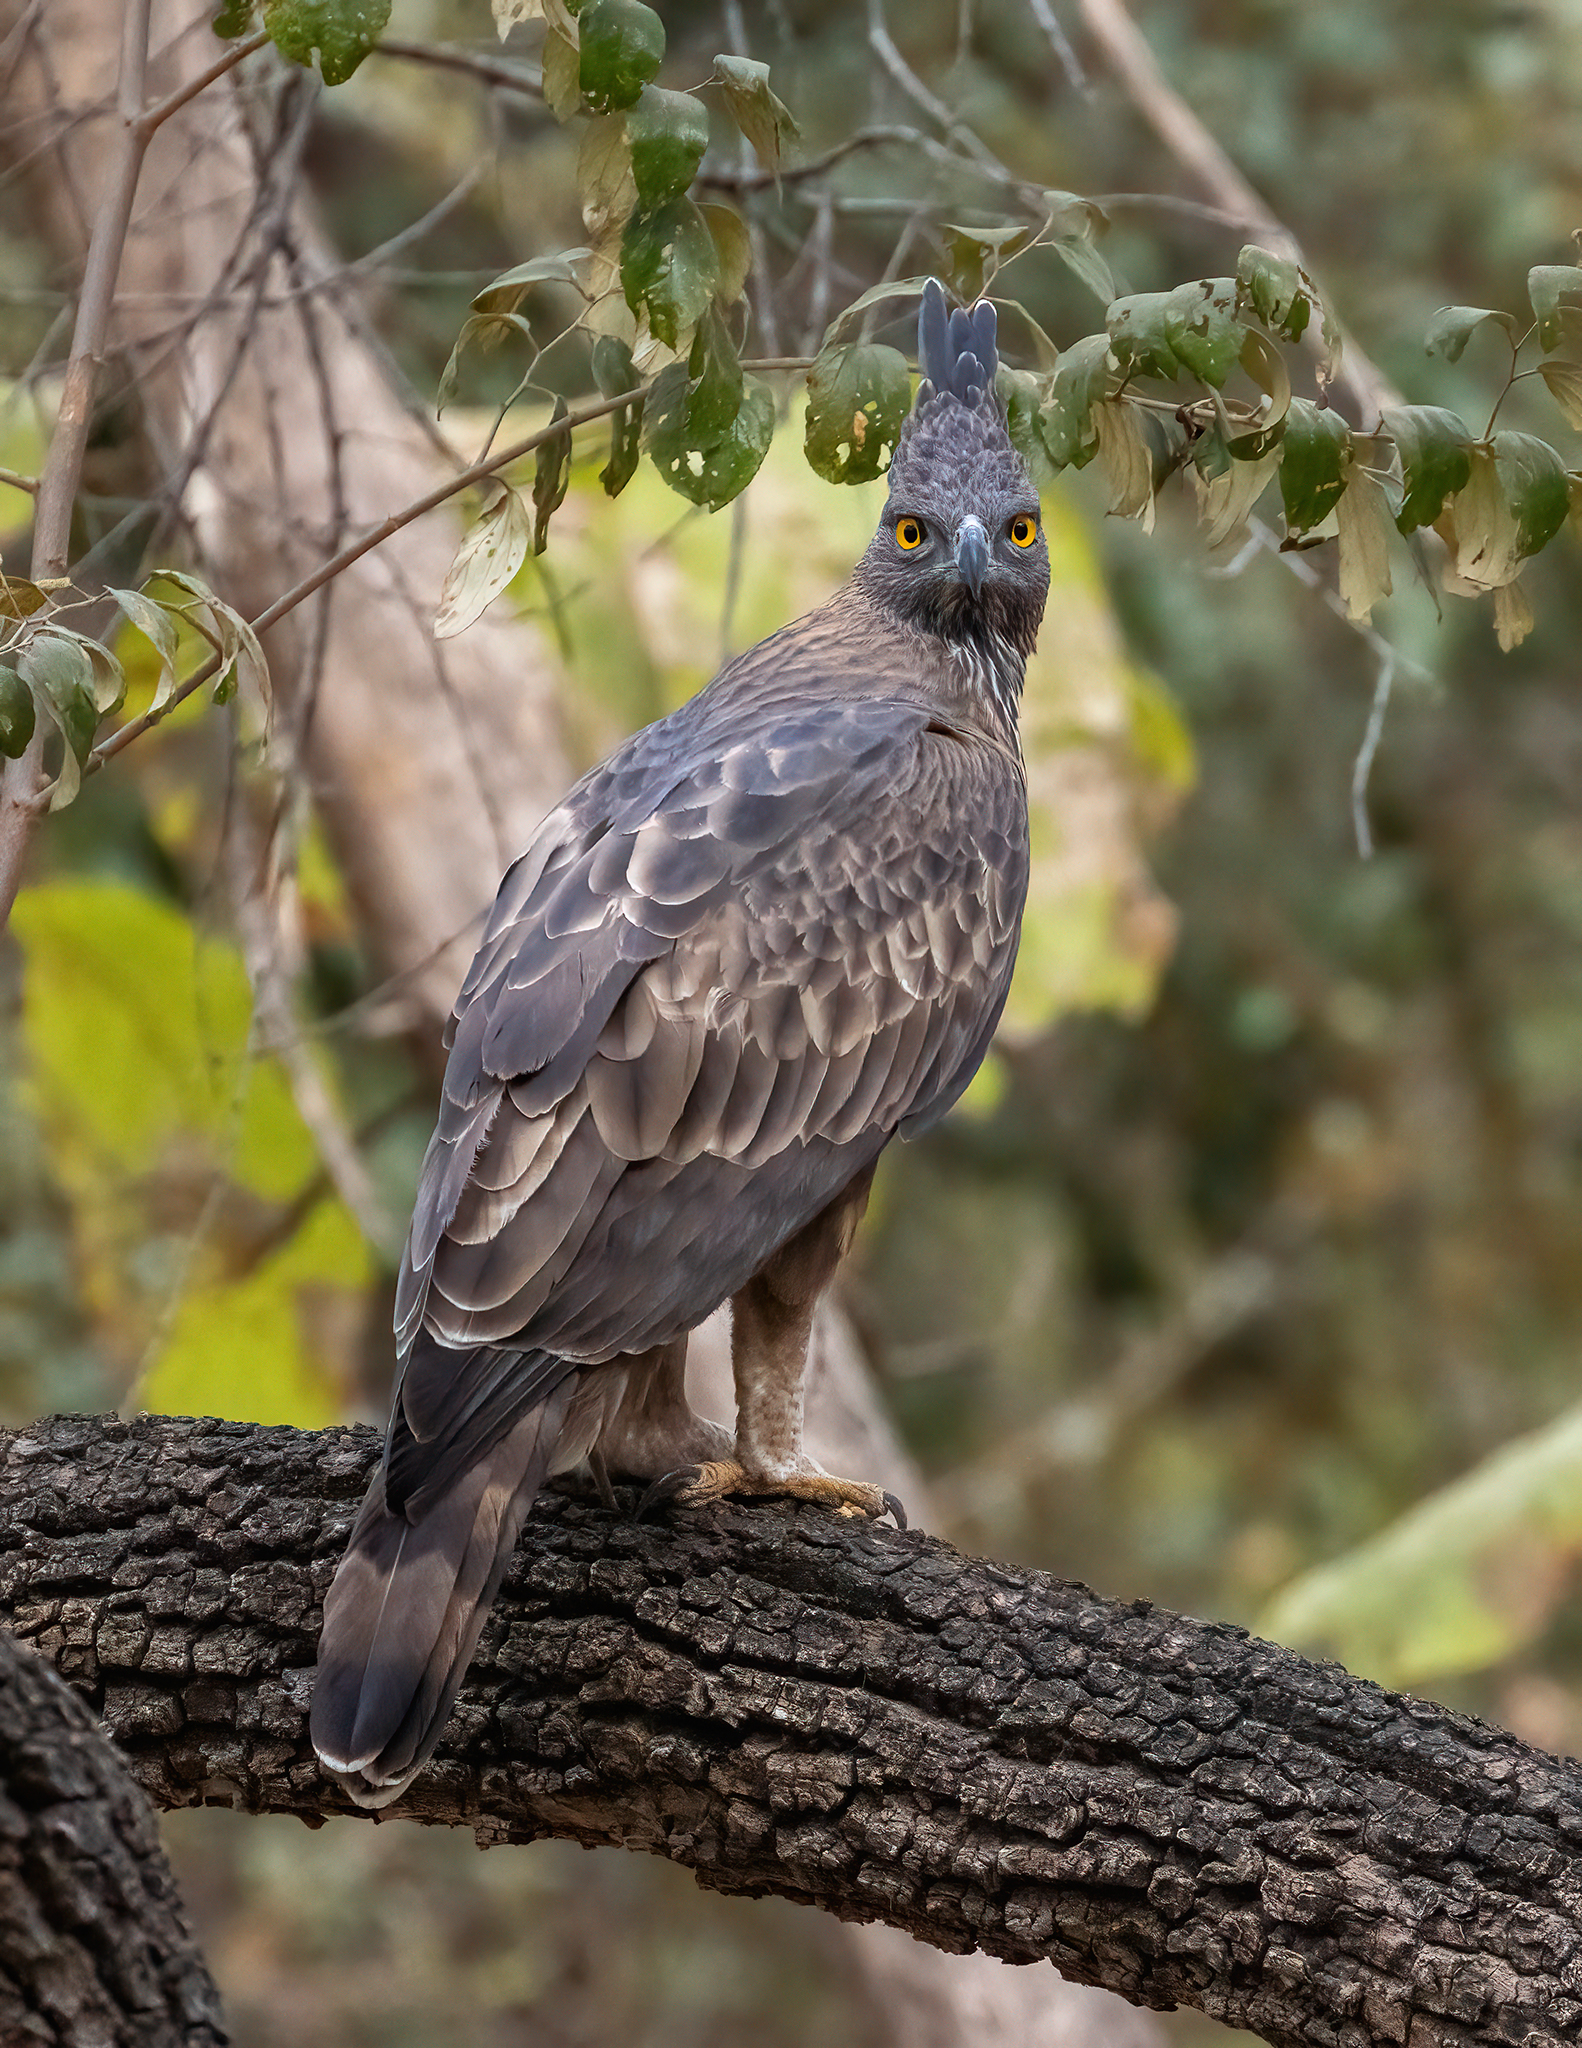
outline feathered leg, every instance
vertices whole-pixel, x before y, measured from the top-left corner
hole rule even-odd
[[[359,1805],[376,1809],[396,1799],[428,1759],[445,1724],[533,1498],[560,1461],[562,1430],[578,1390],[575,1376],[563,1381],[415,1522],[386,1507],[384,1466],[376,1473],[326,1600],[310,1728],[321,1762]]]

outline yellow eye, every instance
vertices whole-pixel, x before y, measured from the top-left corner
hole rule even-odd
[[[913,551],[922,545],[925,536],[922,523],[914,518],[904,517],[897,521],[894,530],[894,537],[899,547],[906,551]]]
[[[1010,523],[1008,530],[1009,536],[1013,543],[1020,548],[1029,548],[1037,538],[1038,528],[1036,520],[1028,515],[1017,515]]]

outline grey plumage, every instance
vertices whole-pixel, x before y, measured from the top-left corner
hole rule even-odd
[[[1023,671],[1042,613],[1049,575],[1034,494],[996,407],[993,308],[950,313],[933,286],[919,320],[923,384],[892,463],[888,511],[850,581],[832,602],[739,657],[684,708],[635,736],[568,794],[507,874],[456,1006],[439,1121],[424,1164],[395,1309],[402,1377],[381,1467],[327,1603],[312,1735],[325,1764],[363,1804],[394,1798],[433,1749],[533,1492],[609,1435],[630,1468],[655,1478],[703,1425],[687,1414],[647,1456],[620,1426],[623,1391],[720,1304],[762,1283],[800,1287],[780,1248],[807,1243],[805,1292],[821,1287],[885,1143],[934,1122],[960,1096],[985,1052],[1009,985],[1027,877],[1026,800],[1015,722]],[[820,1478],[800,1452],[749,1441],[744,1408],[733,1470],[764,1491],[782,1469],[816,1492]],[[806,1235],[829,1212],[831,1253]]]

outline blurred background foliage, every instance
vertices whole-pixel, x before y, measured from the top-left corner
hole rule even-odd
[[[1545,1747],[1582,1749],[1582,704],[1582,586],[1569,536],[1527,571],[1537,630],[1502,656],[1484,610],[1435,600],[1403,570],[1373,622],[1402,658],[1368,797],[1377,852],[1358,857],[1349,796],[1379,656],[1272,553],[1209,559],[1185,493],[1164,499],[1154,535],[1106,518],[1095,472],[1061,477],[1046,498],[1057,584],[1027,718],[1032,773],[1063,763],[1039,821],[1041,875],[1010,1025],[983,1083],[936,1135],[890,1156],[845,1289],[894,1411],[963,1544],[1254,1628],[1496,1718]],[[9,1422],[46,1409],[143,1403],[314,1424],[384,1402],[393,1237],[362,1229],[326,1172],[281,1069],[251,1056],[252,994],[215,871],[227,806],[243,801],[217,721],[189,707],[94,781],[49,831],[0,968],[0,1403]],[[1451,364],[1421,351],[1427,320],[1446,301],[1520,308],[1531,264],[1564,261],[1582,214],[1582,5],[1562,0],[1146,0],[1135,11],[1167,75],[1307,250],[1343,318],[1406,397],[1483,418],[1506,373],[1497,334]],[[342,1828],[323,1898],[359,1896],[367,1927],[301,1909],[295,1829],[195,1815],[179,1839],[243,2040],[608,2040],[625,1993],[578,1991],[567,1887],[591,1882],[581,1858],[538,1850],[514,1879],[464,1844]],[[837,582],[870,532],[883,486],[838,492],[813,480],[791,423],[739,512],[691,514],[648,469],[611,505],[580,460],[548,556],[522,570],[508,600],[544,616],[564,663],[567,744],[580,765]],[[432,393],[474,289],[506,264],[580,239],[566,131],[513,101],[490,136],[468,80],[378,58],[319,108],[309,166],[345,254],[373,249],[436,203],[488,142],[499,169],[369,288],[380,331],[418,390]],[[1084,42],[1076,6],[1054,2],[1093,79],[1074,91],[1024,0],[917,0],[893,25],[912,63],[1005,159],[1039,183],[1092,195],[1181,192],[1183,180]],[[379,1214],[401,1219],[431,1115],[432,1076],[399,1041],[358,1030],[378,996],[330,859],[310,832],[302,886],[310,976],[299,996],[313,1071],[357,1131]],[[698,2009],[704,1966],[674,1922],[669,1871],[641,1899],[598,1857],[593,1910],[628,1916],[634,1963],[682,1986],[639,2041],[723,2041],[804,2042],[827,2031],[813,1917],[748,1909],[746,2008]],[[748,24],[814,154],[873,113],[860,21],[832,0],[774,0]],[[1231,268],[1242,236],[1175,208],[1112,201],[1104,254],[1134,291]],[[54,283],[23,219],[0,209],[0,368],[18,376],[55,315]],[[875,274],[891,241],[893,166],[858,156],[843,170],[837,240],[857,276]],[[1051,262],[1015,285],[1057,342],[1096,325],[1079,280]],[[480,0],[410,0],[391,33],[493,46]],[[669,0],[670,78],[694,81],[722,40],[717,9]],[[455,1929],[409,1908],[409,1865],[421,1853],[473,1902]],[[424,1952],[466,1958],[475,2034],[431,2010]],[[364,1969],[325,2006],[280,2007],[279,1985],[353,1952]],[[504,397],[516,371],[485,355],[463,373],[463,408]],[[34,466],[29,413],[0,412],[0,465]],[[28,508],[0,488],[0,547]],[[1182,2016],[1181,2041],[1222,2032]]]

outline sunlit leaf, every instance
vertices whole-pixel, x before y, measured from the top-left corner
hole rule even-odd
[[[36,714],[31,691],[13,667],[0,665],[0,756],[13,759],[20,757],[32,741],[36,726]]]
[[[1292,341],[1299,341],[1306,330],[1318,294],[1303,270],[1294,261],[1256,245],[1247,245],[1239,252],[1236,281],[1243,299],[1266,325]]]
[[[506,587],[524,562],[533,537],[533,525],[522,499],[511,487],[496,482],[484,513],[465,534],[445,579],[433,628],[435,639],[449,639],[466,629]]]
[[[546,33],[542,51],[541,70],[544,99],[558,120],[564,124],[580,112],[583,104],[581,81],[581,56],[579,44],[552,26]]]
[[[648,404],[644,438],[651,458],[666,483],[692,502],[714,511],[735,497],[753,479],[773,438],[774,399],[767,385],[752,376],[743,380],[739,407],[725,432],[704,446],[692,425],[688,410],[693,381],[686,366],[676,363],[665,369],[655,381]]]
[[[550,28],[575,44],[578,32],[575,15],[567,0],[491,0],[492,11],[500,41],[506,40],[512,27],[525,22],[543,20]]]
[[[316,51],[325,84],[338,85],[349,79],[378,41],[389,20],[391,0],[263,0],[263,23],[280,54],[299,64],[310,68]]]
[[[886,472],[911,401],[911,377],[905,358],[893,348],[878,345],[843,346],[820,355],[808,376],[808,408],[805,416],[804,449],[811,468],[830,483],[868,482]]]
[[[1319,524],[1339,502],[1352,464],[1352,438],[1346,422],[1336,412],[1293,398],[1286,418],[1280,458],[1280,483],[1287,527],[1294,534],[1303,534]]]
[[[1422,526],[1432,526],[1438,520],[1446,499],[1466,487],[1471,467],[1469,430],[1454,412],[1434,407],[1387,408],[1382,414],[1382,424],[1394,441],[1402,467],[1405,492],[1396,524],[1405,535]]]
[[[646,84],[625,119],[638,204],[650,210],[686,192],[709,144],[708,111],[693,93],[668,91]]]
[[[1367,621],[1375,604],[1393,590],[1388,553],[1394,528],[1388,496],[1377,480],[1360,467],[1354,467],[1335,509],[1338,528],[1338,575],[1340,595],[1353,622]]]
[[[158,662],[157,679],[149,709],[158,710],[168,702],[176,686],[176,666],[178,654],[178,634],[175,620],[168,610],[141,592],[111,588],[105,594],[115,599],[127,619],[154,647]]]
[[[636,204],[636,191],[624,117],[616,115],[590,121],[578,151],[577,186],[585,228],[596,238],[625,221]]]
[[[1481,326],[1491,321],[1501,326],[1513,344],[1518,336],[1515,317],[1501,310],[1460,306],[1447,306],[1439,309],[1431,321],[1424,340],[1425,353],[1438,354],[1452,362],[1459,360],[1472,334]]]
[[[655,77],[663,60],[666,44],[664,26],[658,14],[640,0],[592,0],[577,16],[580,39],[580,81],[583,98],[596,114],[626,109],[636,102],[643,87]]]
[[[766,170],[778,175],[783,147],[787,141],[796,139],[800,131],[790,111],[769,86],[769,65],[733,55],[717,55],[714,60],[713,80],[721,87],[732,116]]]
[[[1538,365],[1539,373],[1571,428],[1582,430],[1582,364],[1551,356]]]
[[[1561,312],[1563,300],[1574,312],[1582,298],[1582,267],[1569,266],[1540,266],[1530,269],[1528,276],[1529,296],[1537,322],[1540,345],[1545,352],[1552,351],[1561,344],[1564,334]]]
[[[719,281],[719,257],[707,223],[692,200],[680,197],[652,211],[635,213],[628,223],[622,240],[621,277],[627,304],[634,313],[646,310],[653,334],[668,347],[676,348],[681,334],[692,327],[707,306]]]

